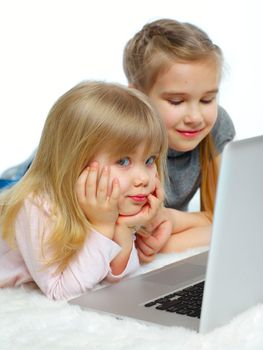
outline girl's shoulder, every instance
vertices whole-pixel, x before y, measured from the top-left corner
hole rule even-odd
[[[212,132],[213,139],[217,150],[220,154],[222,152],[225,145],[229,142],[233,140],[235,136],[235,128],[232,119],[224,108],[220,106],[218,106],[218,116],[215,124],[211,132]]]
[[[51,202],[47,195],[38,195],[36,196],[32,194],[31,194],[25,199],[24,204],[24,205],[27,209],[34,208],[35,208],[39,210],[43,213],[49,215],[47,216],[52,216],[53,213],[52,208]]]

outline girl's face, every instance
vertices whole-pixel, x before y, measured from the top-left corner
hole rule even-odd
[[[121,191],[121,194],[118,205],[120,214],[125,215],[136,215],[148,201],[148,195],[153,193],[156,189],[157,169],[155,161],[157,155],[153,153],[145,156],[144,151],[144,145],[139,145],[133,153],[125,155],[120,158],[112,159],[107,152],[100,152],[91,160],[98,162],[101,171],[105,165],[110,166],[110,184],[114,178],[118,178]]]
[[[217,97],[220,78],[220,72],[216,63],[210,60],[180,63],[174,63],[169,70],[159,75],[154,85],[149,93],[149,97],[163,119],[165,123],[168,134],[169,147],[175,150],[184,152],[193,150],[200,142],[211,130],[215,123],[217,116]]]

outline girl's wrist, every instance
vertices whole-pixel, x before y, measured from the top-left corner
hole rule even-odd
[[[113,239],[113,241],[119,245],[123,249],[127,249],[127,250],[131,249],[133,243],[132,232],[133,231],[132,229],[122,225],[116,225],[115,232]]]
[[[115,223],[110,223],[112,224],[101,224],[93,225],[94,229],[103,235],[112,240],[114,236],[115,230]]]

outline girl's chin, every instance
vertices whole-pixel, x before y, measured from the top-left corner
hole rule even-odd
[[[139,210],[135,211],[124,211],[119,213],[120,216],[133,216],[138,214],[139,212],[140,214],[141,209],[141,207]]]

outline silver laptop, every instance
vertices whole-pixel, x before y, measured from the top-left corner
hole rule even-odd
[[[127,279],[113,285],[87,293],[68,302],[79,305],[83,308],[109,313],[120,318],[130,317],[138,320],[170,326],[181,326],[193,329],[204,333],[229,322],[234,316],[252,306],[263,301],[263,275],[262,271],[263,261],[263,135],[253,138],[232,142],[225,147],[222,158],[217,194],[210,249],[209,253],[205,252],[171,264],[159,269]]]

